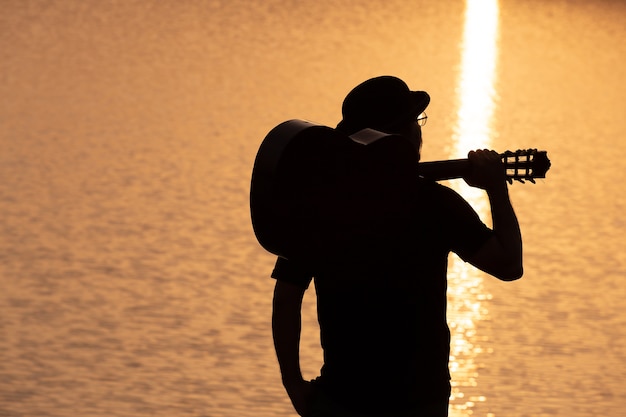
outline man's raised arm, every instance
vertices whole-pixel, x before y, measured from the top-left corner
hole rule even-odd
[[[468,157],[472,165],[472,172],[465,179],[469,185],[486,190],[490,202],[493,225],[494,236],[490,239],[472,256],[467,260],[474,266],[502,280],[510,281],[518,279],[523,275],[522,242],[521,233],[518,221],[510,201],[506,179],[501,159],[498,153],[494,151],[481,150],[469,152]]]

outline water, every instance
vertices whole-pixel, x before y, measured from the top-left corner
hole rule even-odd
[[[273,258],[259,247],[252,233],[247,207],[250,171],[260,140],[274,125],[293,117],[333,125],[338,121],[342,98],[352,86],[369,77],[389,72],[432,94],[422,158],[443,160],[458,151],[459,78],[463,72],[464,2],[384,1],[360,2],[210,1],[42,2],[4,1],[0,30],[0,276],[0,416],[270,416],[294,414],[280,384],[270,333]],[[511,193],[525,239],[525,278],[505,284],[454,263],[450,280],[450,318],[453,335],[455,395],[451,402],[451,416],[569,416],[618,415],[626,405],[622,377],[626,354],[626,319],[620,306],[626,294],[623,214],[626,203],[621,180],[625,160],[624,3],[620,1],[500,1],[493,101],[495,105],[488,124],[489,144],[497,150],[537,147],[548,150],[553,166],[546,180],[534,185],[513,184]],[[307,294],[304,307],[303,368],[306,377],[314,377],[321,363],[313,294]]]

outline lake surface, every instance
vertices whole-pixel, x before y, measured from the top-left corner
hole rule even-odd
[[[456,417],[619,416],[626,406],[623,378],[626,361],[626,269],[623,176],[626,166],[626,27],[625,1],[505,0],[480,5],[471,1],[301,1],[60,1],[7,0],[0,18],[0,361],[0,416],[295,416],[282,387],[272,345],[270,325],[273,257],[259,247],[251,228],[248,206],[250,172],[259,144],[268,131],[282,121],[297,117],[335,126],[345,94],[358,83],[375,75],[394,74],[433,96],[424,133],[423,161],[459,157],[475,146],[499,149],[538,148],[547,150],[553,166],[545,180],[509,187],[524,237],[525,277],[508,284],[469,269],[452,256],[449,283],[449,320],[453,335],[451,365],[454,383],[450,415]],[[321,363],[314,292],[305,296],[302,354],[304,376],[315,378]],[[451,181],[485,217],[484,198]]]

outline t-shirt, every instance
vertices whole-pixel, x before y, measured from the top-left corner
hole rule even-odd
[[[317,306],[324,363],[317,382],[327,395],[351,409],[365,411],[408,409],[419,403],[446,400],[450,391],[448,366],[450,335],[446,320],[447,259],[449,252],[454,252],[464,259],[473,254],[492,236],[492,231],[485,225],[467,202],[452,190],[432,181],[420,180],[402,210],[391,210],[372,222],[372,227],[357,233],[352,241],[346,241],[344,250],[318,262],[278,259],[271,277],[306,288],[314,278],[317,297]]]

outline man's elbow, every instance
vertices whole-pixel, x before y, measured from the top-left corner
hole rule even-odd
[[[503,281],[514,281],[520,279],[523,275],[523,265],[515,265],[517,266],[507,268],[494,275],[499,279]]]
[[[499,257],[499,261],[497,263],[499,264],[498,269],[499,273],[495,275],[499,279],[503,281],[514,281],[520,279],[523,275],[523,256],[520,248],[519,252],[503,254],[504,256]]]

